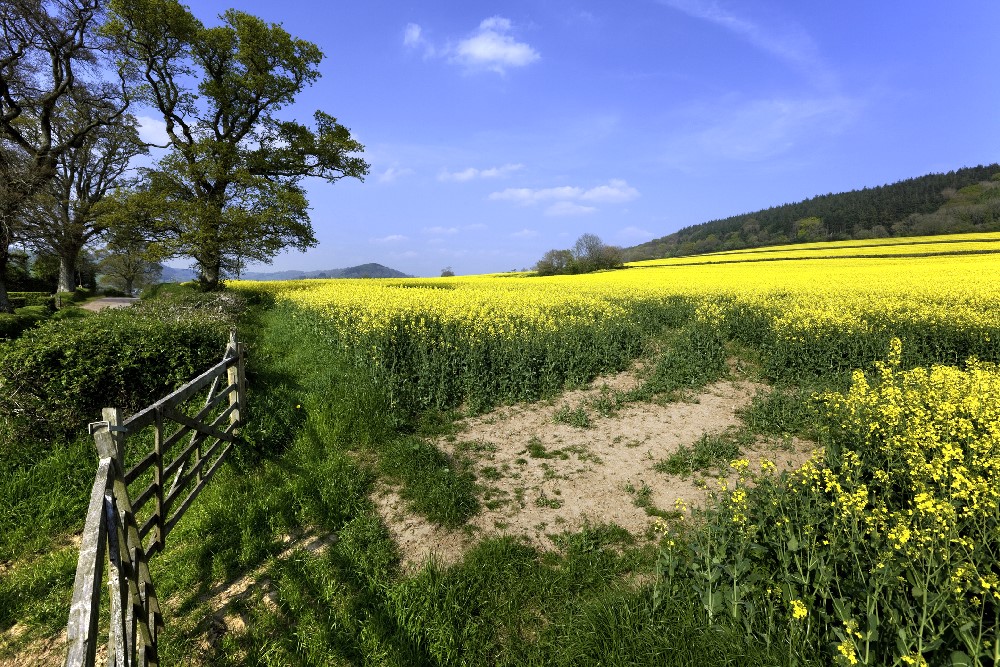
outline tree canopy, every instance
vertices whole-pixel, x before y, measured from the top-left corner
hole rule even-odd
[[[597,235],[590,233],[585,233],[578,238],[572,250],[549,250],[535,266],[535,274],[542,275],[573,274],[584,273],[621,267],[623,262],[621,249],[615,246],[606,245]]]
[[[987,188],[977,194],[974,190],[981,183],[993,184],[995,175],[1000,173],[1000,163],[911,178],[892,184],[835,194],[820,195],[806,200],[685,227],[667,236],[626,249],[625,254],[629,261],[802,242],[985,231],[1000,229],[1000,204]]]
[[[128,105],[119,80],[113,82],[102,79],[108,46],[99,33],[102,17],[102,2],[98,0],[4,0],[0,5],[0,167],[0,312],[11,311],[4,279],[12,245],[18,238],[23,217],[35,196],[54,178],[60,158],[98,128],[117,123]]]
[[[214,289],[225,275],[239,271],[246,261],[268,262],[281,249],[290,247],[303,250],[316,244],[301,179],[311,176],[333,182],[345,177],[364,178],[369,166],[358,154],[364,149],[334,117],[320,110],[314,114],[314,128],[276,116],[304,87],[318,80],[322,53],[314,43],[292,37],[280,26],[231,8],[220,17],[222,25],[206,27],[176,0],[111,0],[114,17],[108,29],[140,84],[133,90],[138,99],[156,109],[164,119],[169,149],[153,169],[146,169],[146,184],[133,194],[147,207],[159,211],[152,237],[162,257],[189,256],[195,260],[202,283]]]
[[[87,244],[107,231],[111,218],[101,215],[101,205],[107,195],[122,183],[133,157],[144,152],[136,127],[136,120],[126,113],[119,123],[99,127],[59,156],[53,179],[37,196],[24,215],[20,237],[40,252],[53,254],[59,258],[58,291],[74,291],[76,284],[74,280],[77,258]]]

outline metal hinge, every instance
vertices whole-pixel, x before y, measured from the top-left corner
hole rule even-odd
[[[89,435],[94,435],[95,432],[102,427],[106,428],[111,432],[120,432],[125,433],[128,429],[124,426],[110,424],[106,421],[101,421],[97,422],[93,422],[89,424],[88,429]]]

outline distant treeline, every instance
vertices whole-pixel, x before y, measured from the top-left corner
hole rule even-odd
[[[727,250],[816,241],[858,239],[1000,230],[1000,163],[908,179],[893,184],[836,194],[820,195],[804,201],[690,226],[669,235],[625,250],[625,256],[628,261],[699,254]]]

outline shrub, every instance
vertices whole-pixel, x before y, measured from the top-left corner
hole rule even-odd
[[[27,306],[46,306],[51,304],[51,295],[46,292],[9,292],[8,296],[15,308]]]
[[[0,313],[0,340],[7,339],[14,339],[21,335],[24,331],[33,326],[41,319],[33,316],[27,316],[19,314],[12,314]]]
[[[88,421],[99,417],[102,406],[115,406],[131,413],[180,385],[221,358],[232,317],[225,307],[210,309],[208,313],[180,305],[154,303],[142,308],[109,310],[81,319],[52,320],[0,348],[0,414],[10,415],[24,427],[41,429],[50,434],[74,432]]]

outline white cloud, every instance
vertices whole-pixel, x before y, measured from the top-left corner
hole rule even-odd
[[[490,194],[488,198],[495,201],[509,201],[522,206],[528,206],[554,200],[558,205],[550,206],[545,213],[549,215],[568,215],[592,212],[596,208],[572,203],[576,200],[596,204],[610,204],[627,202],[639,196],[639,192],[636,188],[629,186],[624,179],[612,179],[607,184],[585,189],[575,186],[564,186],[538,189],[522,188],[510,188]]]
[[[420,45],[425,41],[422,36],[422,30],[420,25],[414,23],[410,23],[405,27],[404,34],[404,38],[403,42],[404,46],[414,47]]]
[[[404,168],[390,167],[376,177],[379,183],[391,183],[401,177],[415,173],[411,168]]]
[[[484,179],[503,178],[523,168],[523,164],[506,164],[501,166],[484,169],[479,169],[471,167],[455,172],[444,171],[438,176],[438,180],[445,181],[465,182],[477,179]]]
[[[499,16],[495,16],[482,21],[477,32],[457,44],[452,51],[452,59],[467,66],[475,68],[483,68],[503,74],[508,67],[522,67],[537,61],[540,57],[539,53],[527,43],[517,41],[510,33],[513,27],[510,20]]]
[[[510,30],[512,26],[511,20],[498,16],[494,16],[483,20],[480,25],[480,30],[496,31],[501,32],[505,32]]]
[[[499,192],[494,192],[489,195],[490,200],[512,201],[520,205],[530,205],[549,200],[573,199],[579,197],[584,193],[581,188],[570,186],[562,186],[551,188],[536,189],[524,188],[509,188]]]
[[[426,227],[421,230],[427,234],[439,235],[448,234],[455,234],[459,231],[458,227],[452,227],[435,226],[431,227]]]
[[[515,238],[532,238],[538,236],[538,232],[537,231],[525,228],[517,232],[512,233],[511,236]]]
[[[431,58],[438,55],[438,50],[431,42],[424,37],[424,33],[422,27],[418,24],[412,23],[408,23],[404,29],[403,40],[404,47],[415,50],[422,47],[424,58]]]
[[[394,234],[383,237],[370,239],[374,243],[392,243],[404,241],[408,239],[405,235]]]
[[[144,142],[157,145],[166,145],[170,140],[166,130],[166,124],[162,119],[158,119],[147,116],[138,116],[137,119],[139,125],[138,129],[140,138]]]
[[[473,224],[462,226],[462,230],[466,231],[483,230],[488,228],[486,224],[480,223],[475,223]]]
[[[583,193],[580,198],[583,200],[598,203],[621,203],[633,200],[640,195],[638,190],[630,186],[623,179],[612,179],[608,184],[595,187]]]
[[[507,68],[526,66],[538,60],[541,55],[527,43],[517,41],[512,34],[514,26],[509,19],[497,16],[482,20],[477,30],[464,39],[440,47],[436,46],[424,37],[424,32],[420,24],[408,23],[404,30],[403,41],[404,47],[415,49],[423,46],[425,57],[443,56],[451,62],[463,65],[467,68],[491,71],[504,74]]]
[[[597,210],[595,207],[581,205],[570,201],[559,201],[549,206],[545,211],[545,215],[554,217],[563,216],[568,216],[583,215],[591,213]]]

